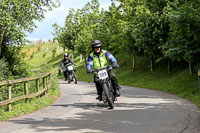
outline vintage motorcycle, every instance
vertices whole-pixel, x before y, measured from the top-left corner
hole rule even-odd
[[[75,73],[75,68],[70,64],[69,64],[65,66],[65,69],[67,69],[67,71],[64,71],[68,73],[68,79],[67,77],[68,83],[75,82],[73,83],[77,84],[77,77]]]
[[[112,69],[112,66],[105,66],[107,67],[103,67],[93,70],[93,72],[97,74],[95,74],[96,78],[96,82],[99,82],[103,90],[102,96],[102,100],[104,103],[108,103],[108,104],[111,110],[112,109],[114,108],[114,102],[116,99],[114,92],[113,85],[112,87],[111,79],[109,73]]]

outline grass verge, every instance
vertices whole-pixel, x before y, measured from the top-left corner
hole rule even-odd
[[[8,119],[11,118],[25,114],[31,113],[35,111],[39,110],[53,103],[57,98],[60,94],[60,90],[59,89],[57,80],[55,80],[55,74],[54,74],[49,82],[52,82],[52,84],[49,90],[47,95],[43,95],[42,97],[36,97],[31,99],[30,98],[28,103],[25,102],[25,100],[22,100],[18,102],[12,104],[12,109],[9,113],[7,110],[7,106],[2,107],[0,110],[0,121],[3,121]]]

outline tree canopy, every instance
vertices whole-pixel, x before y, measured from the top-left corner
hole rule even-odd
[[[23,63],[20,56],[19,55],[20,49],[19,45],[25,44],[26,42],[25,38],[26,34],[25,33],[26,31],[30,32],[34,31],[33,30],[36,26],[35,22],[37,21],[41,21],[45,16],[45,12],[52,10],[52,8],[60,6],[59,5],[59,0],[1,0],[0,5],[0,60],[1,62],[5,62],[6,66],[1,64],[0,68],[8,67],[9,74],[1,74],[0,76],[5,75],[10,75],[11,72],[14,75],[19,75],[23,76],[23,73],[26,73],[26,71]]]
[[[200,51],[199,39],[200,39],[199,29],[200,13],[200,2],[196,0],[191,1],[179,0],[112,0],[112,4],[110,5],[109,10],[100,9],[99,2],[98,0],[93,0],[88,3],[81,9],[76,10],[72,9],[66,19],[66,25],[62,28],[64,29],[58,36],[63,39],[62,41],[65,46],[70,49],[72,45],[74,50],[87,56],[91,51],[90,45],[93,40],[97,39],[102,41],[105,49],[112,51],[112,53],[117,54],[125,50],[134,56],[146,56],[150,58],[151,69],[153,72],[155,59],[164,58],[172,61],[183,60],[189,63],[190,67],[199,61]],[[70,45],[67,44],[71,41]]]

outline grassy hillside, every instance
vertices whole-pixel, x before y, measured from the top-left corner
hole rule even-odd
[[[30,69],[35,70],[47,70],[55,68],[60,64],[60,60],[62,57],[63,48],[58,45],[60,44],[49,42],[46,43],[40,44],[27,46],[24,48],[22,52],[25,54],[25,60],[30,68]]]
[[[27,65],[29,68],[30,74],[31,76],[36,75],[47,72],[48,71],[52,71],[53,73],[49,82],[50,83],[51,81],[52,85],[48,92],[48,95],[41,97],[33,98],[27,103],[22,100],[13,104],[12,106],[12,110],[11,112],[7,112],[7,106],[0,108],[0,121],[2,120],[6,120],[10,118],[24,114],[30,113],[45,107],[54,102],[60,94],[60,93],[57,80],[57,70],[59,63],[60,65],[60,60],[62,57],[62,49],[60,46],[59,48],[57,43],[48,42],[42,44],[40,43],[36,45],[29,45],[25,46],[21,53],[24,54],[24,60],[26,61]],[[23,87],[21,90],[21,87],[19,92],[19,88],[17,89],[13,88],[12,90],[15,91],[15,95],[19,95],[17,96],[23,95]],[[31,89],[35,89],[35,82],[30,82],[29,85],[29,93],[31,93]],[[55,51],[56,50],[55,54],[54,52],[52,51]],[[11,97],[15,97],[14,95]],[[54,54],[54,56],[53,57],[53,52]],[[30,86],[34,85],[33,86],[33,87]]]

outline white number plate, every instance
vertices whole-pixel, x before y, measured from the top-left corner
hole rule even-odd
[[[72,66],[68,66],[68,70],[73,70],[73,67]]]
[[[104,79],[108,77],[108,74],[106,70],[102,70],[98,72],[98,75],[99,79]]]

